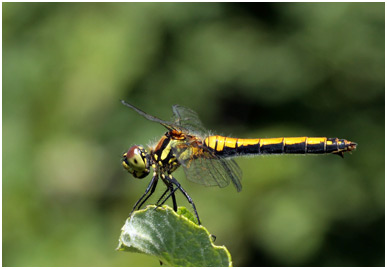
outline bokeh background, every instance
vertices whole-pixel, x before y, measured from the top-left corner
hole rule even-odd
[[[232,186],[223,189],[206,187],[186,181],[183,171],[176,172],[176,176],[195,201],[203,223],[217,238],[217,244],[226,246],[231,252],[235,266],[384,266],[385,210],[385,96],[384,3],[264,3],[260,4],[210,3],[3,3],[3,172],[2,241],[4,266],[159,266],[158,260],[148,256],[115,251],[121,228],[134,203],[144,191],[149,181],[133,179],[121,166],[121,156],[131,145],[155,142],[165,131],[162,126],[146,120],[119,102],[121,98],[164,120],[172,117],[171,104],[187,106],[197,111],[206,127],[216,133],[238,137],[324,136],[348,139],[359,143],[358,150],[342,159],[337,156],[289,156],[242,158],[237,160],[243,171],[243,190],[238,194]],[[183,196],[178,194],[178,203],[190,208]],[[158,194],[165,190],[159,186]]]

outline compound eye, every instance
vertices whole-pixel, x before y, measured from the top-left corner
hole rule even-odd
[[[128,152],[123,155],[123,166],[134,176],[138,178],[141,178],[146,176],[149,172],[149,166],[148,155],[147,151],[143,148],[139,146],[132,146],[128,151]]]
[[[146,160],[142,157],[141,152],[141,151],[138,146],[133,146],[135,147],[130,148],[128,152],[127,153],[127,159],[130,166],[132,166],[133,169],[137,171],[141,171],[145,169],[146,167]]]

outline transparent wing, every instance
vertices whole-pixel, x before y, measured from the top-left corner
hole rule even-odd
[[[226,187],[231,181],[239,193],[242,187],[241,182],[242,172],[237,163],[233,160],[220,157],[215,155],[212,150],[204,147],[197,148],[191,145],[186,145],[186,147],[182,146],[174,148],[175,153],[179,162],[184,169],[187,179],[198,184],[209,186],[213,186]]]
[[[231,181],[236,188],[238,192],[241,191],[242,186],[240,181],[242,174],[241,170],[235,161],[230,159],[208,159],[200,158],[198,159],[192,160],[189,166],[183,166],[187,179],[193,182],[198,183],[203,185],[212,186],[226,187]]]
[[[188,108],[178,105],[173,105],[172,108],[174,116],[173,116],[172,120],[176,125],[184,128],[188,130],[190,134],[194,133],[198,134],[203,135],[206,133],[206,129],[204,128],[200,119],[199,118],[198,114],[194,111]]]
[[[176,125],[175,123],[162,120],[154,116],[150,115],[138,108],[128,103],[123,100],[121,100],[121,103],[126,106],[134,110],[139,114],[151,121],[159,123],[164,126],[169,130],[178,129],[176,130],[181,130],[183,129],[179,127],[181,126]]]
[[[187,134],[192,133],[203,135],[205,133],[205,129],[202,124],[196,112],[188,108],[177,105],[172,106],[173,114],[172,121],[165,121],[158,118],[154,116],[148,114],[135,106],[128,103],[121,99],[121,103],[130,108],[134,110],[139,114],[146,118],[148,120],[159,123],[164,126],[169,130],[179,130]]]

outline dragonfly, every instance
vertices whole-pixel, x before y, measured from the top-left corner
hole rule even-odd
[[[144,193],[135,204],[130,214],[140,209],[143,205],[153,194],[160,179],[168,187],[156,203],[157,207],[164,204],[171,196],[174,210],[178,211],[175,193],[179,190],[192,206],[199,225],[202,225],[194,202],[176,178],[172,175],[179,167],[183,167],[187,180],[206,186],[218,186],[222,188],[228,186],[231,182],[238,192],[242,189],[241,179],[243,173],[233,158],[238,156],[284,154],[334,154],[344,157],[344,152],[350,152],[356,149],[357,143],[344,139],[320,137],[289,137],[244,139],[246,138],[235,138],[218,135],[211,135],[203,126],[196,112],[188,108],[178,105],[172,106],[173,116],[170,121],[165,121],[146,113],[133,105],[121,100],[122,104],[132,109],[148,120],[158,123],[165,127],[167,131],[156,144],[146,148],[140,145],[135,145],[123,154],[122,165],[133,177],[141,179],[149,175],[152,167],[153,175]]]

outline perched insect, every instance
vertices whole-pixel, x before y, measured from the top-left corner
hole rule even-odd
[[[156,122],[166,127],[167,131],[155,146],[148,149],[137,145],[131,147],[123,156],[122,164],[127,171],[137,178],[144,178],[149,174],[151,166],[153,170],[153,176],[145,192],[134,205],[132,212],[143,205],[155,191],[159,178],[163,181],[167,188],[156,204],[161,206],[168,198],[172,197],[174,211],[178,210],[175,195],[176,190],[180,190],[192,206],[199,224],[200,220],[194,202],[172,174],[176,169],[182,166],[188,180],[204,185],[226,187],[231,181],[239,193],[241,189],[241,170],[232,157],[251,155],[282,154],[318,154],[333,153],[343,157],[343,153],[356,149],[357,144],[344,139],[320,137],[293,137],[245,139],[239,138],[233,138],[217,135],[208,135],[197,115],[193,110],[177,105],[172,106],[174,116],[172,121],[165,121],[150,115],[130,104],[121,101],[125,106],[129,107],[150,121]],[[162,200],[168,192],[167,198]]]

